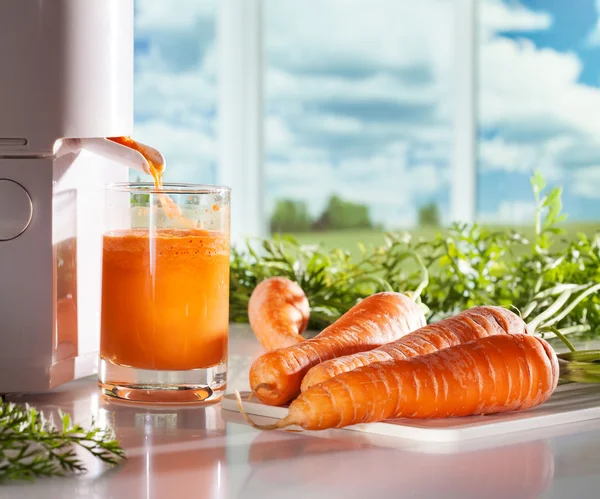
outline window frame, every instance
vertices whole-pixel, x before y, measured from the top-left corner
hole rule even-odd
[[[243,242],[246,237],[263,237],[267,235],[263,196],[264,157],[263,108],[263,35],[262,0],[227,0],[218,2],[217,21],[217,41],[219,48],[218,83],[218,130],[219,156],[218,182],[231,188],[231,243],[235,244]]]
[[[453,132],[453,153],[450,167],[451,173],[450,190],[450,222],[475,222],[477,210],[477,105],[478,46],[477,0],[455,0],[454,39],[455,58]]]

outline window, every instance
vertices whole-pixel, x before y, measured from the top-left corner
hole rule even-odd
[[[600,68],[598,63],[600,56],[600,4],[591,0],[578,2],[576,9],[571,2],[525,0],[510,2],[498,0],[486,0],[480,3],[479,19],[478,162],[478,219],[490,224],[531,225],[534,207],[528,179],[533,169],[539,168],[550,184],[563,186],[564,209],[569,215],[568,229],[590,231],[598,227],[600,216]]]
[[[137,139],[159,149],[167,159],[165,181],[203,183],[215,183],[217,179],[216,114],[217,74],[216,22],[217,0],[182,0],[175,3],[167,0],[135,0],[135,71],[134,88],[135,116],[135,135]]]
[[[449,221],[450,168],[452,159],[454,71],[454,2],[450,0],[422,0],[418,2],[343,0],[265,0],[263,13],[265,64],[265,168],[264,172],[265,212],[272,233],[295,233],[301,241],[319,241],[346,248],[355,247],[358,240],[382,240],[381,231],[439,224]]]
[[[421,231],[459,219],[495,225],[530,226],[533,207],[529,178],[534,168],[539,168],[551,184],[564,186],[564,204],[573,228],[594,229],[600,219],[600,95],[600,13],[595,0],[582,0],[576,10],[561,0],[423,0],[416,2],[389,0],[271,0],[187,1],[136,0],[135,132],[138,139],[161,149],[168,160],[166,180],[232,185],[232,242],[241,242],[241,237],[293,232],[303,242],[323,241],[330,246],[355,247],[357,240],[380,242],[383,230],[408,229]]]

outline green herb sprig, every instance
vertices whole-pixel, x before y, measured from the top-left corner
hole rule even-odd
[[[56,426],[52,420],[36,409],[28,405],[24,406],[9,402],[2,402],[0,406],[0,482],[11,480],[31,480],[37,477],[63,476],[68,473],[79,473],[87,471],[85,466],[77,454],[76,448],[83,448],[93,456],[110,465],[115,465],[125,456],[124,452],[110,430],[97,427],[92,423],[91,428],[85,429],[80,425],[73,423],[69,414],[59,411],[60,424]]]

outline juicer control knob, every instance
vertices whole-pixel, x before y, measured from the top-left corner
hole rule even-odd
[[[0,179],[0,241],[7,241],[15,238],[22,234],[27,228],[31,221],[33,213],[33,207],[31,198],[29,194],[22,185],[16,182],[8,179]]]

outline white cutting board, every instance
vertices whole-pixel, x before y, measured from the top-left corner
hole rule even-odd
[[[526,430],[545,428],[558,425],[585,421],[600,418],[600,385],[574,384],[559,386],[547,402],[533,409],[492,415],[442,419],[401,419],[351,426],[344,428],[348,430],[430,442],[453,442],[467,439],[493,436]],[[285,417],[288,412],[287,407],[268,406],[255,399],[247,402],[248,392],[241,393],[244,409],[248,414],[278,419]],[[226,394],[222,400],[221,405],[224,410],[240,412],[234,394]]]

